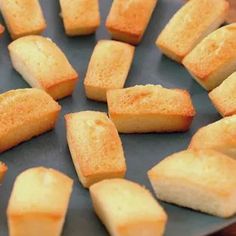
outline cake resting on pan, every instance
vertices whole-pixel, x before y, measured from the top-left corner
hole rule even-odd
[[[109,115],[116,126],[118,131],[122,133],[136,133],[159,132],[181,132],[188,130],[195,115],[195,110],[192,104],[190,95],[187,91],[179,89],[166,89],[159,85],[140,85],[128,88],[111,90],[107,92]]]

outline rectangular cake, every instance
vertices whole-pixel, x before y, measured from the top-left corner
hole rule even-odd
[[[160,236],[164,235],[165,228],[167,221],[167,216],[165,212],[148,190],[136,183],[123,179],[113,179],[109,180],[104,180],[91,186],[90,189],[90,193],[95,211],[96,213],[108,230],[111,236]]]
[[[135,133],[158,132],[179,132],[188,130],[195,115],[195,110],[192,104],[190,95],[187,91],[179,89],[166,89],[159,85],[141,85],[128,88],[111,90],[110,89],[107,93],[108,108],[110,117],[116,126],[118,131],[122,133]]]
[[[236,165],[236,161],[221,153],[211,150],[198,150],[186,150],[171,155],[163,160],[151,169],[148,171],[148,175],[158,199],[184,207],[186,207],[213,215],[225,218],[232,216],[236,213],[236,171],[235,173]]]
[[[105,113],[92,111],[84,111],[82,112],[67,114],[65,117],[66,121],[67,139],[73,162],[79,178],[83,186],[87,188],[91,185],[104,179],[120,177],[124,177],[126,172],[126,165],[121,141],[115,126]]]
[[[50,39],[45,37],[39,36],[26,36],[21,38],[14,41],[8,46],[13,66],[17,72],[19,72],[29,85],[33,87],[39,88],[45,90],[49,94],[55,99],[60,99],[65,97],[71,95],[75,88],[78,77],[77,73],[59,47]]]
[[[236,133],[236,115],[235,115],[223,118],[222,119],[210,124],[200,128],[192,137],[189,146],[190,149],[213,149],[226,154],[236,159],[236,137],[235,139]]]
[[[44,18],[41,7],[39,3],[39,0],[1,0],[0,2],[0,6],[1,12],[6,24],[12,39],[16,39],[23,36],[29,35],[40,34],[45,30],[46,26],[45,18]]]
[[[196,81],[204,88],[209,91],[213,89],[219,85],[231,74],[236,71],[236,23],[233,23],[220,28],[210,34],[197,45],[183,60],[183,64]]]
[[[9,231],[9,236],[61,236],[62,231],[73,185],[73,180],[62,173],[53,169],[49,169],[42,167],[33,167],[35,168],[28,169],[23,172],[16,178],[10,198],[8,205],[7,212]]]
[[[222,116],[227,116],[236,115],[236,72],[233,73],[233,74],[229,76],[226,80],[223,81],[221,85],[220,85],[214,89],[209,93],[209,96],[212,102],[216,108]]]
[[[217,5],[215,0],[192,0],[182,6],[174,15],[167,24],[157,39],[156,44],[165,55],[178,62],[181,62],[184,57],[204,38],[210,33],[216,29],[225,21],[229,8],[229,3],[225,0],[217,0]]]
[[[68,0],[60,0],[61,12],[61,16],[63,20],[65,31],[67,35],[71,36],[82,35],[86,35],[94,33],[99,26],[100,24],[99,2],[99,0],[72,0],[74,1]]]
[[[53,129],[56,123],[61,107],[58,103],[51,98],[45,91],[38,89],[21,89],[13,90],[0,94],[0,153],[9,149],[15,146],[36,136]]]
[[[113,39],[118,39],[116,40],[122,41],[133,44],[138,44],[141,40],[143,36],[151,17],[155,7],[157,3],[157,0],[145,0],[147,1],[141,0],[113,0],[111,8],[109,14],[106,21],[106,27],[111,34]]]
[[[96,45],[90,60],[86,75],[84,82],[85,90],[87,97],[94,100],[106,102],[106,92],[110,89],[123,88],[129,72],[132,62],[135,48],[128,44],[116,41],[110,40],[100,40]]]

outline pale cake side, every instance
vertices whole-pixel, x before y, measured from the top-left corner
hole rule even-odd
[[[35,136],[39,135],[54,128],[58,116],[61,109],[60,105],[56,102],[45,92],[41,90],[37,89],[16,89],[18,90],[13,90],[0,94],[0,153],[15,146],[20,143],[30,139]]]
[[[0,183],[2,183],[4,177],[8,169],[8,168],[5,163],[4,163],[0,161]]]
[[[208,125],[201,128],[194,134],[190,142],[189,147],[191,149],[213,149],[226,154],[236,159],[236,115],[232,115],[234,116],[227,117]]]
[[[216,108],[222,116],[227,116],[236,115],[236,72],[235,72],[222,82],[222,84],[217,87],[209,93],[209,97]]]
[[[104,112],[84,111],[82,112],[67,114],[65,117],[66,121],[67,139],[73,162],[80,180],[83,186],[87,187],[101,180],[109,178],[121,178],[125,176],[126,170],[126,165],[121,141],[114,125]]]
[[[128,43],[134,44],[138,44],[141,40],[149,22],[155,7],[157,3],[157,0],[145,0],[147,1],[139,0],[126,0],[128,1],[120,0],[114,0],[108,16],[106,22],[106,27],[111,34],[113,39],[116,39],[120,41],[124,41]]]
[[[167,220],[167,215],[148,190],[136,183],[123,179],[114,179],[110,180],[104,180],[91,186],[90,188],[90,192],[95,212],[106,227],[112,236],[131,236],[137,235],[160,236],[164,235],[165,227]]]
[[[67,35],[71,36],[82,35],[86,35],[94,33],[99,26],[100,24],[99,0],[60,0],[61,12],[61,16],[63,20],[65,31]]]
[[[111,90],[107,91],[107,96],[109,115],[116,126],[118,131],[122,133],[134,133],[157,132],[179,132],[188,130],[195,115],[195,110],[192,103],[190,95],[187,91],[179,89],[166,89],[159,85],[141,85],[128,88]]]
[[[235,23],[224,26],[210,34],[204,39],[184,58],[183,63],[186,68],[199,84],[209,91],[213,89],[219,85],[230,75],[236,70],[236,23]]]
[[[74,68],[73,68],[64,54],[58,47],[58,46],[49,39],[41,36],[27,36],[21,38],[14,41],[8,46],[13,66],[17,72],[19,72],[26,81],[28,83],[33,87],[40,88],[44,90],[51,95],[55,99],[59,99],[71,95],[76,85],[78,79],[78,75]]]
[[[123,88],[126,80],[133,60],[135,48],[128,44],[116,41],[110,40],[100,40],[96,45],[90,60],[86,75],[84,81],[85,91],[87,97],[94,100],[106,102],[106,92],[111,89]]]
[[[73,180],[62,173],[53,169],[49,169],[42,167],[37,167],[25,170],[16,178],[10,198],[8,205],[7,212],[9,231],[10,236],[51,236],[60,236],[62,231],[63,226],[72,190]]]
[[[188,150],[176,153],[164,159],[150,170],[148,171],[148,175],[158,199],[181,206],[190,208],[224,218],[232,216],[236,213],[236,171],[235,173],[236,165],[236,161],[224,154],[211,150]]]
[[[6,24],[12,39],[16,39],[23,36],[29,35],[40,34],[45,30],[46,26],[45,18],[44,18],[41,7],[38,0],[1,0],[0,2],[0,6],[1,12]]]
[[[218,0],[216,5],[214,0],[191,0],[178,10],[170,20],[160,34],[157,39],[156,44],[165,55],[178,62],[181,62],[186,55],[203,39],[210,33],[216,29],[225,21],[229,8],[229,3],[225,0]]]

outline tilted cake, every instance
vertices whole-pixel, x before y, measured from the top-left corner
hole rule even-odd
[[[110,89],[107,93],[108,108],[110,117],[116,126],[118,131],[122,133],[134,133],[157,132],[176,132],[188,130],[195,115],[195,110],[192,104],[190,95],[187,91],[179,89],[166,89],[159,85],[141,85],[128,88],[111,90]]]
[[[236,72],[235,72],[225,80],[222,83],[222,84],[217,87],[209,93],[209,96],[212,102],[216,108],[222,116],[227,116],[236,115]]]
[[[204,39],[184,58],[183,63],[192,76],[196,79],[196,81],[208,91],[213,89],[219,85],[231,74],[236,71],[236,23],[233,23],[220,28],[210,34]]]
[[[184,57],[203,39],[210,33],[216,29],[225,21],[229,8],[229,3],[225,0],[218,0],[216,5],[214,0],[191,0],[180,8],[170,20],[165,27],[157,39],[156,44],[165,55],[178,62],[181,62]]]
[[[1,0],[0,2],[0,6],[1,12],[6,24],[12,39],[16,39],[23,36],[29,35],[40,34],[45,30],[46,26],[45,18],[44,18],[41,7],[39,3],[39,0]]]
[[[191,149],[213,149],[235,158],[236,160],[236,115],[228,117],[227,117],[208,125],[201,128],[194,134],[191,140],[189,147]]]
[[[18,90],[13,90],[0,94],[0,152],[2,152],[13,147],[22,142],[30,139],[35,136],[39,135],[54,128],[59,113],[61,109],[60,105],[51,98],[47,93],[42,90],[38,89],[16,89]]]
[[[166,158],[151,169],[148,173],[149,178],[156,194],[158,199],[171,203],[190,208],[221,217],[230,217],[236,213],[236,161],[229,157],[221,153],[211,150],[186,150],[174,154]]]
[[[82,112],[67,114],[65,117],[66,121],[67,135],[67,139],[73,162],[80,180],[84,187],[88,187],[92,184],[104,179],[111,178],[124,177],[126,170],[126,165],[121,141],[114,125],[104,112],[84,111]]]
[[[10,198],[8,205],[7,212],[9,231],[9,236],[60,236],[62,231],[63,226],[72,190],[73,180],[59,171],[54,170],[41,167],[36,167],[31,169],[27,169],[16,178]]]
[[[14,41],[8,46],[13,66],[17,72],[19,72],[26,81],[29,84],[33,87],[39,88],[44,90],[51,95],[55,99],[59,99],[71,95],[76,85],[77,80],[78,76],[76,72],[73,68],[64,54],[58,47],[51,39],[40,36],[28,36],[20,38]]]
[[[86,75],[84,82],[85,90],[87,97],[94,100],[102,101],[106,102],[106,92],[110,89],[123,88],[129,72],[132,62],[135,48],[128,44],[116,41],[110,40],[100,40],[96,45],[89,63],[88,69]]]
[[[106,27],[111,34],[112,34],[112,38],[117,40],[122,41],[133,44],[138,44],[141,40],[143,36],[151,17],[155,7],[157,3],[157,0],[145,0],[147,1],[139,0],[130,0],[126,1],[122,0],[114,0],[111,7],[109,14],[106,21]]]
[[[110,180],[104,180],[91,186],[90,188],[90,192],[95,212],[106,227],[112,236],[133,236],[137,235],[160,236],[164,234],[167,217],[166,213],[164,211],[148,190],[136,183],[123,179],[114,179]]]

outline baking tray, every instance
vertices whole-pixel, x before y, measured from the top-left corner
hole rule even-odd
[[[104,23],[112,2],[111,0],[100,0],[100,9],[102,17],[101,26],[95,35],[82,37],[69,38],[64,33],[62,22],[59,16],[60,8],[57,0],[42,0],[41,2],[48,25],[44,35],[52,38],[65,53],[80,75],[80,80],[75,91],[72,96],[58,101],[62,106],[62,111],[55,129],[20,145],[0,155],[0,160],[6,162],[9,168],[4,184],[0,188],[0,235],[4,236],[8,234],[7,226],[6,209],[11,190],[16,176],[26,169],[36,166],[43,166],[50,167],[60,170],[74,179],[74,187],[63,231],[63,236],[72,236],[76,235],[87,236],[102,236],[109,235],[94,213],[88,191],[82,187],[78,180],[67,145],[65,129],[64,114],[85,110],[92,110],[107,111],[106,104],[92,101],[86,99],[83,86],[83,81],[91,54],[98,39],[109,39],[110,37],[105,28]],[[174,13],[181,5],[181,1],[175,0],[159,0],[158,4],[142,42],[137,48],[132,68],[126,83],[126,87],[138,84],[159,84],[171,88],[183,88],[190,91],[197,113],[189,132],[170,134],[139,134],[121,135],[128,167],[127,178],[140,183],[151,189],[146,173],[152,166],[168,155],[186,148],[192,135],[200,127],[220,119],[219,115],[211,104],[206,93],[190,76],[182,66],[161,55],[154,42],[160,31]],[[169,217],[165,236],[198,236],[205,235],[218,230],[236,221],[236,217],[225,220],[183,208],[161,202]],[[0,40],[0,93],[13,89],[29,87],[22,78],[12,68],[8,53],[7,46],[11,41],[9,36],[6,32]]]

